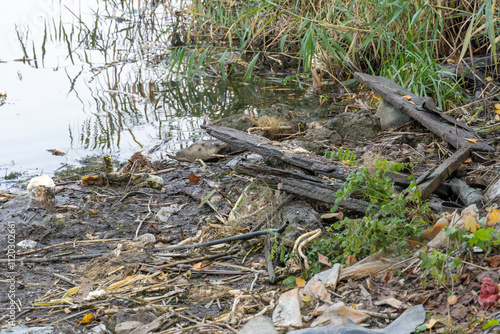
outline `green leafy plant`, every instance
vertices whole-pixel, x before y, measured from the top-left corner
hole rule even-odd
[[[351,165],[356,165],[359,161],[356,154],[350,150],[348,149],[339,149],[341,150],[335,152],[329,151],[327,151],[324,155],[325,158],[331,158],[338,161]]]
[[[384,159],[375,159],[372,167],[360,166],[357,171],[350,174],[342,187],[336,194],[337,198],[334,206],[331,210],[336,211],[343,200],[350,196],[358,196],[368,201],[369,206],[364,217],[357,219],[345,219],[333,225],[333,230],[337,231],[336,240],[343,258],[349,255],[359,255],[364,256],[393,245],[403,246],[408,243],[408,239],[421,237],[430,217],[430,208],[421,198],[414,179],[412,178],[409,195],[405,193],[398,193],[393,189],[393,184],[387,176],[387,172],[391,171],[395,172],[403,169],[405,164],[390,162]]]
[[[422,274],[424,289],[427,284],[427,277],[430,275],[438,282],[444,286],[446,286],[446,281],[450,276],[448,274],[452,273],[456,274],[450,277],[453,280],[457,278],[459,274],[459,270],[462,265],[462,261],[460,257],[453,257],[448,254],[439,251],[435,249],[430,253],[424,252],[419,253],[420,259],[422,260],[421,267],[424,270]]]

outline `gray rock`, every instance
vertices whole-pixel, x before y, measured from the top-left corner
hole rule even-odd
[[[361,110],[355,113],[344,112],[338,115],[334,118],[328,121],[325,125],[325,127],[336,131],[344,140],[361,142],[375,138],[380,130],[380,123],[378,118],[373,115],[369,110]]]
[[[118,334],[128,334],[130,333],[137,328],[145,324],[139,321],[125,321],[127,322],[122,322],[116,325],[115,329],[115,333]]]
[[[377,111],[375,115],[379,118],[380,122],[381,130],[387,130],[387,129],[401,126],[407,123],[411,120],[411,117],[397,109],[389,103],[384,100],[378,105]]]
[[[260,316],[252,319],[237,333],[240,334],[253,334],[257,333],[262,334],[276,334],[278,333],[274,327],[272,320],[269,318],[264,316]]]
[[[283,214],[286,220],[290,221],[290,225],[287,229],[285,239],[288,241],[293,243],[301,234],[295,227],[301,227],[309,231],[316,230],[314,229],[322,228],[322,224],[320,214],[313,209],[307,202],[303,201],[293,201],[283,209]]]
[[[342,145],[342,138],[336,131],[323,127],[318,128],[313,128],[307,131],[306,135],[304,137],[305,140],[316,142],[320,141],[327,144],[334,145]]]
[[[240,115],[236,115],[220,119],[215,121],[211,123],[211,125],[222,126],[233,128],[238,130],[245,131],[249,128],[257,126],[257,122],[247,115],[239,114]]]
[[[119,311],[115,316],[116,321],[115,330],[116,334],[126,334],[130,333],[139,327],[154,321],[156,317],[153,313],[149,312],[141,312],[123,311]]]
[[[229,147],[227,144],[217,140],[203,140],[196,142],[190,146],[181,150],[177,152],[176,156],[180,158],[184,158],[193,161],[200,159],[204,161],[215,158],[211,154],[225,154],[229,152]]]

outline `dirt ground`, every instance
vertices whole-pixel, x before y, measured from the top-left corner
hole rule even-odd
[[[112,331],[129,317],[127,312],[146,317],[166,315],[170,317],[157,332],[175,333],[171,326],[181,326],[190,333],[234,333],[253,315],[270,315],[281,292],[287,289],[286,284],[277,284],[288,275],[275,259],[277,283],[271,283],[265,263],[266,236],[208,247],[174,251],[157,249],[182,243],[193,244],[247,233],[261,221],[268,228],[278,228],[283,222],[283,215],[275,214],[273,218],[266,219],[267,211],[280,211],[276,206],[283,194],[272,190],[251,177],[235,173],[227,164],[234,156],[216,162],[203,164],[168,160],[152,163],[139,155],[124,168],[126,172],[152,172],[164,181],[162,189],[153,189],[133,182],[85,185],[80,181],[72,181],[67,175],[81,177],[83,171],[73,170],[56,178],[56,207],[52,209],[30,209],[28,194],[15,195],[3,203],[0,212],[0,221],[4,230],[13,225],[16,243],[25,240],[35,241],[37,245],[22,249],[18,247],[15,265],[9,262],[8,271],[2,274],[1,284],[11,288],[0,290],[0,324],[10,320],[12,300],[16,301],[15,323],[30,326],[54,326],[56,333],[88,333],[99,324],[104,324]],[[465,265],[451,291],[449,287],[431,282],[424,287],[418,266],[411,262],[402,270],[388,270],[358,279],[348,279],[340,283],[335,294],[337,300],[374,314],[364,323],[375,328],[384,327],[411,305],[423,304],[429,317],[436,320],[438,332],[479,332],[480,321],[497,310],[496,304],[487,309],[478,307],[477,298],[483,276],[499,282],[500,272],[494,267],[487,267],[483,254],[471,254],[475,262]],[[413,159],[422,172],[429,165],[439,163],[440,156],[416,149],[422,142],[429,147],[440,141],[428,133],[422,136],[411,128],[394,131],[385,131],[368,145],[358,145],[358,157],[367,152],[374,152],[395,160]],[[300,225],[301,219],[306,223],[317,220],[322,229],[331,223],[317,218],[330,208],[323,203],[301,199],[296,196],[285,207],[296,209],[300,228],[310,231],[314,227]],[[491,181],[494,175],[471,165],[462,167],[462,173],[479,173]],[[9,232],[0,239],[0,249],[9,249]],[[227,224],[237,206],[241,218],[237,223]],[[399,302],[397,307],[377,302],[395,297]],[[90,290],[103,293],[92,299],[84,299]],[[95,165],[102,169],[106,162],[96,158]],[[494,248],[489,257],[497,255],[499,250]],[[136,235],[146,237],[132,241]],[[450,295],[457,297],[450,302]]]

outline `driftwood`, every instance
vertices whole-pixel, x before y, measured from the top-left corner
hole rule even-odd
[[[383,77],[373,76],[356,72],[354,78],[371,89],[396,108],[407,114],[457,149],[465,147],[469,147],[475,150],[488,151],[495,151],[495,149],[482,141],[478,134],[471,128],[447,115],[442,113],[440,109],[436,107],[431,97],[419,97],[408,91],[391,80]]]
[[[342,182],[330,182],[316,178],[265,166],[248,163],[239,163],[234,167],[237,172],[257,177],[271,187],[293,194],[331,205],[335,203],[336,197],[335,195],[342,185]],[[351,211],[361,212],[365,212],[369,205],[366,201],[349,198],[340,203],[340,206]]]
[[[345,166],[338,164],[331,160],[308,153],[290,149],[270,144],[273,142],[265,137],[249,134],[243,131],[238,130],[226,127],[222,127],[210,125],[201,125],[201,128],[205,129],[210,135],[239,149],[243,149],[252,151],[267,157],[276,158],[288,164],[298,167],[315,174],[320,174],[339,179],[345,180],[346,173],[344,172]]]
[[[418,188],[421,192],[422,199],[429,197],[431,193],[455,171],[462,163],[470,157],[471,153],[471,147],[462,147],[435,169],[434,172],[429,175],[426,180],[419,184]]]

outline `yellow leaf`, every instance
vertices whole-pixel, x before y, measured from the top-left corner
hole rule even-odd
[[[475,139],[465,138],[465,140],[473,143],[476,143],[478,139]]]
[[[431,329],[437,322],[437,320],[432,318],[431,318],[427,324],[426,325],[427,329]]]
[[[410,101],[408,100],[409,103],[415,105],[417,105],[412,101]]]
[[[86,324],[90,322],[90,321],[94,319],[94,317],[92,313],[88,313],[90,314],[86,314],[83,318],[81,322],[81,324]]]
[[[489,212],[486,218],[486,226],[488,227],[497,225],[500,221],[500,209],[494,209],[490,212]]]
[[[358,310],[358,306],[354,304],[353,304],[350,306],[354,309]]]
[[[493,111],[497,114],[500,114],[500,109],[496,109]]]
[[[301,288],[305,286],[306,285],[306,281],[303,279],[299,277],[296,278],[296,283],[297,287]]]
[[[73,303],[73,299],[68,297],[63,297],[65,298],[51,300],[47,302],[35,302],[34,305],[37,306],[49,306],[63,304],[68,304],[72,305]]]
[[[450,295],[447,300],[448,300],[448,304],[451,305],[453,305],[457,303],[458,301],[458,297],[454,295]]]
[[[470,232],[474,233],[480,226],[476,219],[476,213],[471,211],[467,211],[469,212],[465,212],[463,217],[464,219],[464,224],[467,231]]]
[[[307,303],[312,301],[313,297],[311,296],[304,296],[302,299],[303,302]]]
[[[495,109],[496,109],[500,110],[500,103],[497,103],[494,105]]]
[[[68,297],[78,292],[79,291],[79,287],[74,287],[70,289],[65,293],[66,294],[62,297]]]

